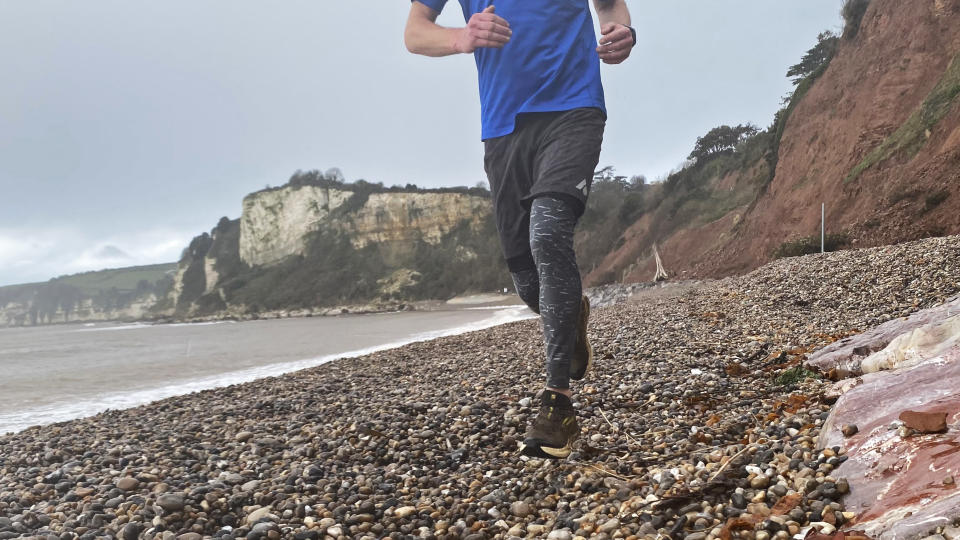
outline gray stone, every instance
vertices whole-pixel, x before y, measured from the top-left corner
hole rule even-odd
[[[603,533],[610,534],[614,531],[620,527],[620,521],[616,518],[612,518],[601,524],[597,529],[597,531]]]
[[[520,518],[524,518],[530,515],[533,511],[530,505],[525,502],[521,501],[516,501],[511,504],[510,509],[511,514],[515,516]]]
[[[270,515],[271,507],[263,507],[253,511],[247,515],[246,522],[251,525],[256,523],[261,519],[268,517]]]
[[[157,498],[157,504],[167,512],[170,513],[182,511],[185,505],[185,501],[181,495],[173,494],[164,494]]]

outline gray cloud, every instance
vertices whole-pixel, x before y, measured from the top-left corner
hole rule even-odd
[[[84,250],[95,249],[116,234],[165,230],[170,238],[188,237],[212,227],[220,216],[239,216],[241,197],[255,189],[282,183],[296,169],[340,167],[348,178],[425,186],[472,185],[483,181],[475,68],[471,57],[433,59],[411,56],[401,45],[408,1],[349,2],[220,0],[141,3],[122,0],[8,0],[0,3],[0,67],[5,82],[0,89],[0,229],[17,240],[34,236],[68,251],[66,242],[85,242]],[[620,66],[603,66],[610,116],[601,163],[614,165],[621,173],[658,177],[678,164],[705,130],[722,123],[769,123],[790,83],[783,74],[815,41],[818,31],[839,26],[838,0],[743,0],[723,3],[688,0],[629,2],[641,40],[631,60]],[[0,257],[0,283],[47,278],[63,272],[29,259]],[[450,25],[463,23],[458,5],[451,1],[439,20]],[[172,251],[156,250],[157,256],[170,257]],[[132,255],[137,249],[117,243]]]

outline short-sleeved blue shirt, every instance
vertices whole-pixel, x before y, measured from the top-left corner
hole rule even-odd
[[[606,113],[593,21],[587,0],[459,0],[466,20],[492,3],[498,15],[509,23],[512,31],[511,40],[502,49],[480,48],[474,52],[478,72],[483,140],[509,134],[514,130],[516,116],[520,113],[562,111],[583,107],[597,107]],[[417,0],[439,13],[448,0]]]

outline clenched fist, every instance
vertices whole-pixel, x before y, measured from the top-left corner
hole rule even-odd
[[[606,23],[601,28],[601,37],[597,51],[602,61],[608,64],[618,64],[624,61],[630,54],[634,45],[634,41],[633,34],[628,26],[616,23]]]
[[[512,31],[508,22],[494,13],[495,7],[491,5],[481,12],[473,14],[464,28],[460,29],[454,43],[454,49],[460,53],[472,53],[478,48],[486,47],[495,48],[502,48],[510,39]]]

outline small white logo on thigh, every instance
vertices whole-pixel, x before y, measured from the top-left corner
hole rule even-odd
[[[584,195],[588,195],[589,191],[588,180],[584,179],[576,186],[576,188],[582,191]]]

